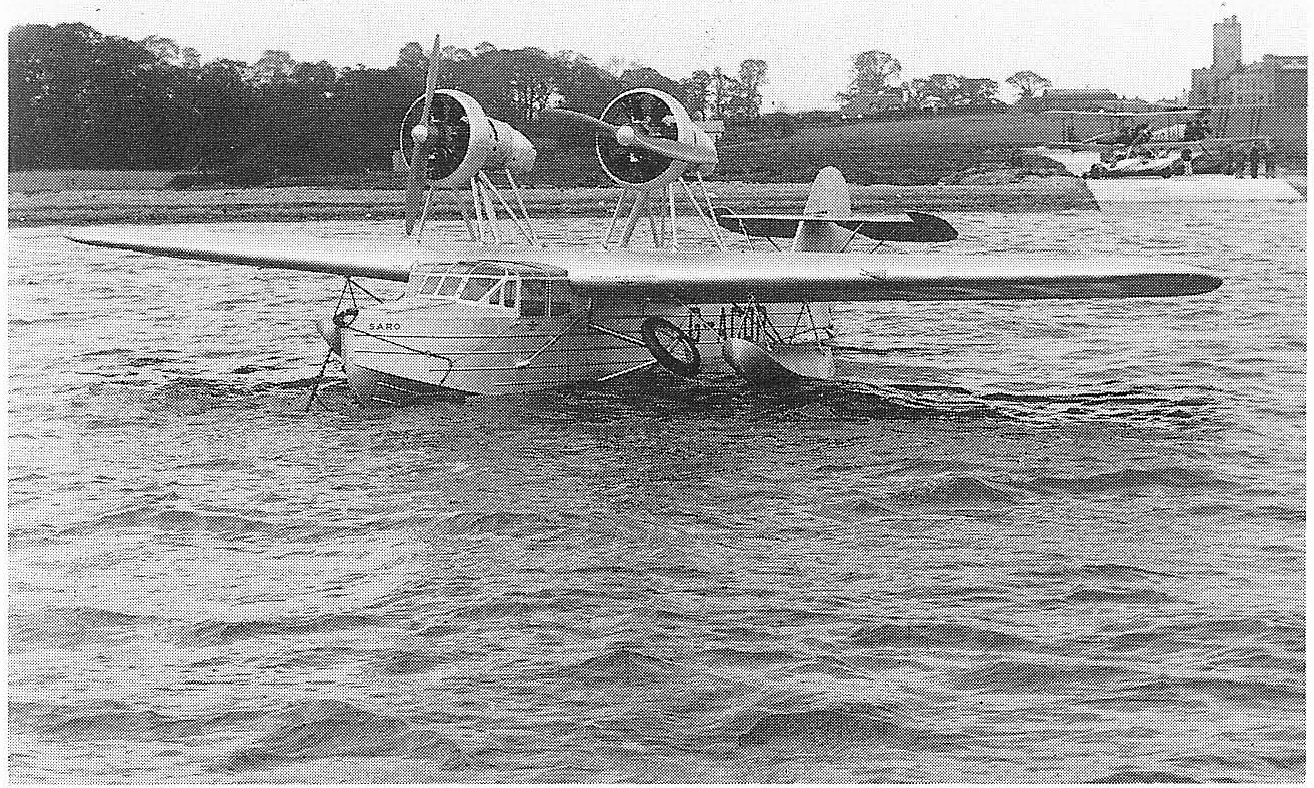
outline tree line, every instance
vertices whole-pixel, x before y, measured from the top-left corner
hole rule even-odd
[[[396,64],[386,68],[338,67],[326,62],[296,62],[287,51],[270,50],[254,63],[221,58],[203,62],[195,50],[168,39],[151,35],[139,41],[103,34],[82,23],[20,25],[9,34],[9,152],[11,169],[84,168],[224,171],[226,180],[258,182],[271,176],[389,169],[403,114],[423,89],[430,57],[417,42],[402,46]],[[696,118],[757,118],[768,66],[763,60],[745,59],[733,75],[714,67],[675,81],[646,65],[614,61],[605,68],[573,50],[549,54],[538,48],[503,49],[485,41],[472,49],[446,46],[439,53],[439,85],[469,92],[489,114],[534,133],[542,110],[556,104],[597,116],[614,96],[630,87],[654,87],[677,97]]]
[[[986,107],[999,106],[1004,103],[998,97],[1000,86],[998,82],[989,78],[942,73],[901,81],[903,67],[899,60],[889,53],[878,50],[869,50],[853,56],[848,89],[835,95],[838,102],[843,103],[859,97],[897,94],[902,103],[913,108],[928,104],[946,107]],[[1005,81],[1017,89],[1021,98],[1031,98],[1052,85],[1050,80],[1032,71],[1018,71]]]

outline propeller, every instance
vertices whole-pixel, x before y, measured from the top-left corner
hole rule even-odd
[[[643,132],[637,132],[634,125],[617,126],[586,114],[570,110],[558,109],[546,109],[544,113],[593,126],[600,131],[604,131],[614,137],[617,143],[623,146],[643,149],[675,160],[699,165],[716,164],[718,160],[716,151],[662,137],[650,136]]]
[[[412,129],[412,138],[415,143],[410,169],[410,179],[407,186],[405,208],[405,230],[407,235],[411,235],[422,209],[425,187],[427,163],[433,145],[431,115],[434,93],[437,87],[440,46],[440,35],[436,35],[430,59],[426,83],[425,99],[420,124]]]

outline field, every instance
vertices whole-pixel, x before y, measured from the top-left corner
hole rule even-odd
[[[307,187],[194,190],[69,190],[10,195],[9,227],[88,224],[255,221],[293,221],[329,219],[394,219],[400,215],[404,199],[399,189],[328,189]],[[860,210],[989,211],[1045,211],[1095,208],[1094,198],[1082,179],[1055,177],[1016,183],[985,186],[959,185],[932,186],[856,185],[852,188],[855,207]],[[532,215],[542,217],[609,215],[620,190],[613,188],[574,188],[527,188],[524,197]],[[772,183],[715,182],[708,185],[717,203],[736,208],[752,207],[767,210],[799,210],[806,203],[807,183]],[[435,193],[434,216],[449,218],[456,217],[452,191]]]
[[[719,173],[726,179],[781,182],[807,179],[824,165],[837,166],[852,183],[916,185],[936,183],[968,169],[1040,169],[1056,167],[1052,161],[1017,150],[1063,138],[1063,123],[1057,117],[1007,113],[963,116],[918,116],[888,120],[870,120],[836,126],[803,128],[785,137],[758,139],[722,146]]]
[[[10,172],[8,178],[8,192],[33,193],[44,191],[92,190],[129,190],[165,188],[179,172],[154,170],[133,171],[115,170],[35,170]]]
[[[721,163],[712,178],[727,181],[782,183],[810,181],[822,166],[838,166],[854,184],[930,185],[971,167],[1037,166],[1033,156],[1018,158],[1013,150],[1063,136],[1062,122],[1052,117],[1016,114],[994,114],[981,116],[919,117],[891,120],[871,120],[831,127],[807,127],[785,137],[736,137],[720,146]],[[49,170],[11,173],[8,191],[29,194],[42,191],[140,189],[165,189],[177,173],[170,171]],[[594,149],[549,137],[534,137],[539,156],[534,171],[523,179],[527,186],[596,187],[612,185],[598,164]],[[357,175],[324,174],[298,177],[278,176],[266,186],[306,186],[336,189],[401,189],[405,178],[394,173],[373,172]],[[1092,134],[1108,122],[1096,119],[1092,125]]]

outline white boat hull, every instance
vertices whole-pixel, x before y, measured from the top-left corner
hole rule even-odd
[[[702,306],[700,319],[692,319],[685,305],[624,302],[594,308],[590,319],[581,311],[557,317],[523,317],[513,310],[459,301],[406,298],[365,308],[341,332],[341,355],[350,385],[362,401],[393,402],[445,389],[470,394],[489,394],[527,392],[602,380],[653,364],[653,356],[641,342],[640,325],[648,316],[661,316],[688,333],[700,353],[702,374],[731,372],[721,353],[722,337],[718,330],[722,306]],[[803,307],[798,304],[772,304],[767,314],[776,324],[795,325]],[[825,305],[811,308],[826,311],[821,326],[830,323]]]

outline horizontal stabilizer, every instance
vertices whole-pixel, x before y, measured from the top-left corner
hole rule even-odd
[[[416,262],[418,248],[381,249],[377,238],[366,246],[301,237],[290,239],[287,233],[275,238],[262,238],[254,234],[219,233],[191,228],[126,227],[115,229],[88,229],[69,232],[65,237],[83,244],[134,251],[155,256],[311,272],[403,282],[408,281],[412,265]]]
[[[714,210],[719,224],[728,230],[756,237],[795,238],[800,222],[833,222],[841,228],[878,241],[929,243],[951,241],[958,237],[957,231],[946,221],[937,216],[917,212],[883,215],[867,215],[851,214],[843,218],[832,219],[824,216],[757,213],[738,213],[719,207]]]

